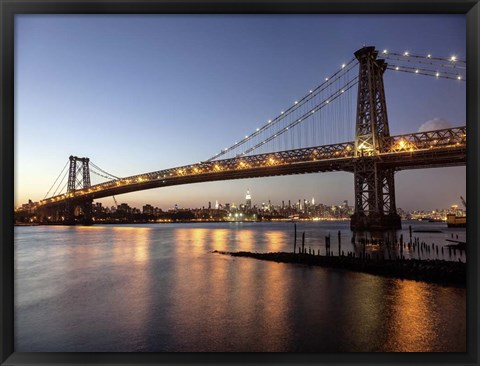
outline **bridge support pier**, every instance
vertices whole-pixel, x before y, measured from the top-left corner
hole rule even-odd
[[[376,231],[397,230],[401,229],[401,219],[399,215],[395,213],[386,215],[380,214],[376,214],[366,215],[362,213],[356,213],[351,216],[351,230],[356,231]]]
[[[92,214],[92,210],[93,200],[88,200],[84,201],[71,201],[66,203],[65,210],[65,220],[62,222],[66,225],[74,225],[79,224],[88,226],[93,224]]]

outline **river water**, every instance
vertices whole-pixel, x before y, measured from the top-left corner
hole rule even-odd
[[[212,223],[201,224],[98,225],[89,227],[37,226],[15,227],[15,352],[68,352],[73,351],[106,352],[195,352],[199,351],[270,352],[466,352],[466,289],[407,280],[392,279],[368,274],[226,256],[211,251],[293,251],[293,223]],[[301,243],[301,234],[305,232],[306,246],[325,253],[324,237],[330,233],[333,253],[337,251],[337,235],[340,230],[343,251],[359,251],[352,243],[348,222],[298,222],[297,227],[297,243]],[[446,245],[445,239],[465,240],[465,229],[447,229],[443,223],[404,223],[401,233],[408,243],[411,224],[414,237],[429,244]],[[450,254],[433,251],[419,255],[448,260],[466,260],[464,253]],[[382,247],[371,246],[366,251],[386,253]],[[417,253],[406,250],[404,256],[415,257]],[[418,230],[436,230],[440,232],[414,232]]]

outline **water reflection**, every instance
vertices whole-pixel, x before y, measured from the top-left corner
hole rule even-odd
[[[275,252],[293,250],[293,226],[289,224],[251,224],[113,226],[96,226],[92,228],[41,227],[16,228],[15,255],[15,343],[17,351],[271,351],[279,352],[465,351],[466,299],[465,289],[448,288],[419,282],[391,279],[366,274],[232,257],[212,253],[213,250]],[[297,248],[301,243],[301,233],[306,231],[306,247],[320,247],[323,241],[316,239],[332,233],[332,250],[337,253],[336,233],[341,229],[343,250],[354,250],[345,227],[316,224],[298,224]]]

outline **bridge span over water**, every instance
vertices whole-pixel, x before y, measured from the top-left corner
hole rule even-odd
[[[33,205],[33,210],[39,215],[51,216],[68,224],[77,223],[74,213],[75,207],[80,206],[84,213],[83,223],[91,223],[91,207],[93,200],[116,195],[155,188],[194,183],[247,178],[338,171],[354,173],[355,211],[351,223],[352,229],[395,229],[400,227],[400,218],[396,212],[394,181],[394,173],[401,170],[466,165],[466,126],[394,136],[390,137],[383,81],[383,74],[388,69],[399,71],[401,66],[389,65],[385,60],[396,60],[402,55],[386,52],[380,53],[373,47],[364,47],[356,52],[353,60],[320,85],[260,129],[208,160],[199,163],[109,180],[100,184],[90,185],[89,159],[70,156],[70,162],[67,192],[43,199]],[[317,112],[332,105],[334,100],[340,100],[354,85],[358,85],[355,133],[355,141],[270,151],[261,149],[272,141],[291,132]],[[357,75],[350,78],[346,77],[354,67],[350,65],[359,66]],[[453,77],[446,71],[442,77],[459,81],[463,76]],[[408,64],[403,71],[408,72],[412,65],[408,55],[403,55]],[[422,74],[439,78],[438,71],[430,74],[422,68]],[[339,89],[332,88],[333,83],[339,83]],[[419,73],[419,69],[414,69],[413,73]],[[274,130],[267,136],[268,129]],[[292,116],[289,122],[286,116]]]

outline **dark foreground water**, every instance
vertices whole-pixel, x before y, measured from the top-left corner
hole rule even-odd
[[[210,253],[214,250],[239,251],[293,251],[293,223],[221,223],[216,224],[165,224],[76,227],[44,226],[15,228],[15,348],[16,352],[53,351],[168,351],[222,351],[339,352],[385,351],[408,352],[466,352],[466,290],[407,280],[392,279],[366,274],[233,257]],[[349,222],[310,222],[297,224],[299,240],[302,232],[306,233],[306,245],[324,253],[324,235],[332,233],[332,249],[336,248],[338,229],[342,235],[342,249],[346,251],[358,250],[350,244]],[[428,244],[444,245],[451,234],[465,240],[465,229],[447,229],[445,224],[412,223],[413,229],[440,229],[441,233],[413,233]],[[464,254],[448,255],[447,249],[442,257],[448,260],[466,259]],[[404,240],[408,241],[408,224],[404,224]],[[441,259],[442,255],[431,251],[430,256]],[[368,251],[385,251],[372,246]]]

